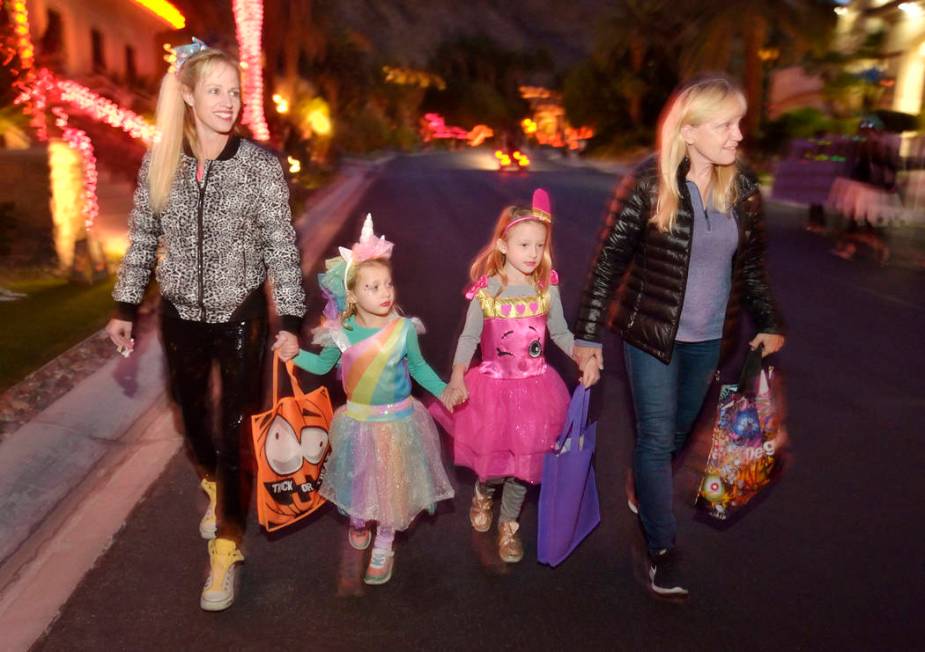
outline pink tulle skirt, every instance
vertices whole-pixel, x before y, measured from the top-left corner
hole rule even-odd
[[[430,410],[434,417],[453,436],[455,464],[471,468],[482,479],[513,476],[530,483],[538,483],[541,479],[544,454],[551,449],[564,424],[570,396],[561,377],[549,365],[543,374],[526,378],[513,379],[497,378],[481,373],[475,365],[464,376],[470,399],[451,414],[438,402],[431,404]]]

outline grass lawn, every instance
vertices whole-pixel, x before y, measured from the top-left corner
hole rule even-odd
[[[115,280],[114,276],[93,286],[71,284],[65,279],[47,276],[32,279],[4,280],[0,284],[10,290],[27,293],[29,297],[16,301],[0,303],[0,392],[17,383],[30,373],[104,326],[113,306],[111,291]]]

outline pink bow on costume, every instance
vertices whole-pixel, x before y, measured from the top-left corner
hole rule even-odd
[[[488,277],[483,274],[465,293],[465,297],[469,300],[473,299],[479,290],[487,287],[488,283]]]

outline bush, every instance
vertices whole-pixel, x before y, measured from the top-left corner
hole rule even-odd
[[[807,139],[825,133],[832,133],[836,127],[835,121],[820,110],[810,107],[806,107],[784,113],[778,119],[768,122],[763,128],[760,140],[761,147],[767,154],[779,154],[784,152],[792,139]]]

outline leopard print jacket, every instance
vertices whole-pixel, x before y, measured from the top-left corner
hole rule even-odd
[[[289,194],[281,166],[274,155],[251,142],[233,136],[216,160],[208,161],[202,182],[196,181],[196,159],[183,152],[167,207],[157,216],[150,207],[147,179],[150,155],[145,156],[139,173],[129,225],[130,245],[119,272],[113,293],[119,317],[132,319],[149,283],[151,270],[156,266],[156,276],[162,296],[174,306],[182,319],[211,323],[227,322],[246,298],[263,285],[269,272],[273,284],[273,297],[285,329],[296,331],[306,308],[300,260],[288,202]]]

